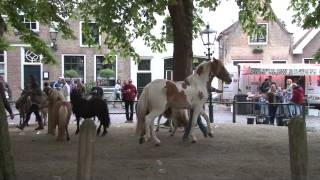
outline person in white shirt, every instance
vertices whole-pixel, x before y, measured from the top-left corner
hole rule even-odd
[[[70,102],[70,87],[67,83],[64,78],[61,79],[62,85],[62,93],[65,98],[65,101]]]
[[[118,79],[115,85],[114,90],[114,95],[115,101],[119,100],[121,100],[121,89],[122,89],[121,85],[121,81],[122,80]],[[115,106],[115,102],[113,104],[114,108]],[[121,102],[120,103],[121,105]]]

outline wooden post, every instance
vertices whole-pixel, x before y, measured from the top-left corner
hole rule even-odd
[[[94,146],[96,134],[96,127],[93,121],[89,119],[85,119],[80,128],[80,137],[79,142],[78,159],[77,176],[77,180],[91,180],[91,176],[92,164],[94,152]]]
[[[8,126],[6,114],[3,102],[1,99],[0,104],[0,179],[3,180],[16,180],[16,176],[14,162],[13,157],[11,153],[10,139],[9,136]]]
[[[304,117],[296,117],[292,119],[291,119],[288,125],[289,141],[290,160],[291,170],[291,174],[292,180],[306,180],[307,178],[308,158],[307,143],[306,124],[303,118]]]
[[[237,111],[236,113],[237,109],[237,106],[236,108],[237,104],[235,98],[233,101],[233,110],[232,114],[233,112],[232,116],[233,114],[232,119],[233,123],[236,123],[236,117]]]

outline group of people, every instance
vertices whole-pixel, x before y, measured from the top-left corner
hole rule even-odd
[[[303,87],[302,87],[295,82],[292,81],[292,79],[287,79],[286,82],[286,87],[287,88],[283,89],[274,82],[272,80],[272,76],[269,76],[262,84],[260,87],[261,97],[271,104],[268,105],[269,119],[270,124],[274,124],[275,119],[277,111],[281,110],[287,115],[285,116],[291,117],[296,116],[301,114],[302,110],[302,105],[304,102],[304,92]],[[288,108],[283,108],[283,106],[281,106],[271,103],[292,103],[292,104],[285,106]],[[278,108],[281,107],[282,109]]]

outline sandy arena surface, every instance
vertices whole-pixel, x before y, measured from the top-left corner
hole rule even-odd
[[[140,179],[189,180],[193,179],[206,180],[258,180],[262,179],[271,180],[285,180],[290,179],[290,163],[288,145],[288,134],[287,127],[281,127],[266,125],[217,124],[213,138],[205,138],[200,134],[200,130],[196,128],[198,142],[194,144],[182,141],[182,130],[178,131],[174,137],[169,136],[168,129],[162,128],[158,134],[162,143],[160,147],[156,147],[150,141],[142,145],[138,145],[138,139],[135,135],[135,124],[113,124],[105,137],[97,137],[96,141],[93,168],[93,180],[136,180]],[[34,126],[26,128],[23,133],[16,128],[10,127],[11,140],[18,180],[76,180],[78,136],[74,135],[75,129],[73,124],[70,130],[71,134],[71,142],[56,142],[53,136],[45,134],[46,130],[40,133],[33,131]],[[309,169],[309,180],[320,179],[320,131],[316,130],[308,133]]]

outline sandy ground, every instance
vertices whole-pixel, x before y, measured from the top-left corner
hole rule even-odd
[[[290,179],[290,163],[288,145],[288,134],[287,127],[280,127],[264,125],[219,124],[215,129],[215,134],[213,138],[204,138],[197,128],[198,142],[194,144],[182,141],[182,131],[177,132],[176,136],[170,137],[167,129],[162,128],[158,134],[163,144],[159,147],[155,147],[151,141],[139,146],[138,139],[134,134],[135,124],[113,124],[106,137],[97,137],[96,142],[93,169],[93,180],[119,180],[152,179],[184,180],[199,179],[204,180],[208,179],[221,180],[257,180],[262,179],[273,180]],[[19,180],[76,180],[78,136],[74,135],[75,130],[73,124],[70,131],[72,134],[70,142],[56,142],[54,136],[46,135],[44,130],[39,134],[33,130],[34,126],[26,128],[22,133],[14,127],[10,127],[11,139],[17,174]],[[320,179],[320,130],[308,132],[309,168],[309,180]]]

